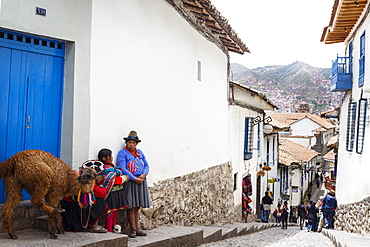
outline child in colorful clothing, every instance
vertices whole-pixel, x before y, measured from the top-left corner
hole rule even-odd
[[[115,166],[112,162],[113,162],[112,151],[108,149],[101,149],[98,154],[99,161],[104,162],[105,168],[101,175],[105,177],[102,182],[103,186],[105,187],[107,192],[107,196],[105,200],[108,204],[108,208],[105,220],[105,227],[107,231],[112,232],[115,225],[117,225],[118,210],[122,209],[130,205],[127,203],[125,191],[123,188],[123,183],[127,182],[130,178],[126,175],[123,175],[121,170]]]

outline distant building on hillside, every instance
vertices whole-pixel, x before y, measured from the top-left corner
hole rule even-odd
[[[298,110],[298,112],[301,113],[308,113],[310,112],[310,108],[308,103],[307,102],[303,102],[299,105]]]

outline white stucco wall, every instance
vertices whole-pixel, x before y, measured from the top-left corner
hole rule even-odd
[[[292,124],[291,125],[291,135],[304,136],[312,136],[315,134],[311,131],[320,127],[321,127],[320,125],[307,118],[304,118]]]
[[[227,56],[215,45],[207,40],[192,27],[164,0],[151,0],[109,1],[93,0],[91,66],[91,126],[90,157],[95,157],[100,148],[106,147],[112,149],[115,158],[120,149],[124,147],[122,137],[126,137],[130,130],[136,130],[142,142],[137,146],[145,152],[150,165],[149,183],[181,175],[230,161],[228,141],[227,64]],[[202,73],[202,81],[197,80],[197,62],[201,61]]]
[[[287,139],[293,142],[303,146],[307,148],[310,148],[315,145],[316,142],[314,141],[317,140],[313,137],[302,138],[285,136],[280,138],[285,139]]]
[[[91,4],[91,0],[81,0],[77,1],[71,0],[29,0],[25,1],[3,0],[0,3],[0,28],[8,29],[12,31],[64,41],[66,42],[65,84],[63,113],[61,158],[69,164],[73,164],[75,168],[88,156],[90,131],[89,121],[90,115],[89,101],[90,95],[89,81],[90,71],[90,48]],[[46,9],[46,17],[34,14],[37,6]]]
[[[340,118],[339,148],[338,151],[337,175],[336,188],[336,196],[338,200],[338,203],[343,204],[351,203],[360,201],[370,195],[370,183],[368,178],[370,173],[370,165],[369,167],[370,153],[368,152],[370,145],[370,122],[368,117],[366,121],[365,133],[364,152],[361,154],[356,153],[356,146],[354,146],[354,150],[351,152],[346,151],[347,118],[349,97],[347,95],[344,101],[341,109]],[[368,106],[367,113],[370,113],[370,108]],[[370,97],[368,94],[363,97]]]
[[[369,115],[370,111],[369,102],[368,103],[365,133],[364,150],[362,154],[356,153],[356,145],[354,146],[354,150],[351,152],[346,151],[347,118],[348,116],[348,105],[350,97],[352,97],[352,101],[358,102],[361,97],[361,92],[364,88],[363,98],[370,99],[370,93],[366,93],[367,89],[370,88],[369,80],[370,72],[370,57],[368,51],[370,50],[369,35],[368,30],[370,26],[370,20],[368,17],[360,28],[356,30],[356,34],[353,39],[346,41],[346,46],[351,41],[353,45],[353,82],[352,91],[347,92],[342,105],[340,115],[340,126],[337,172],[336,193],[338,203],[343,204],[357,202],[370,195],[370,182],[369,178],[370,170],[369,162],[370,158],[370,152],[368,152],[370,145],[370,120]],[[360,43],[360,37],[366,29],[365,48],[365,72],[364,87],[359,88],[358,85],[359,65]],[[345,51],[340,51],[339,55],[345,55]]]
[[[230,143],[229,141],[230,149],[230,159],[233,166],[233,174],[238,173],[238,180],[241,184],[237,184],[237,188],[234,192],[234,196],[235,206],[241,203],[242,194],[242,190],[241,183],[242,179],[249,174],[251,174],[252,187],[253,191],[250,197],[254,203],[256,200],[256,190],[257,168],[258,164],[261,160],[261,158],[258,158],[257,141],[257,137],[258,127],[254,125],[254,141],[253,146],[254,148],[252,158],[248,160],[244,160],[244,142],[245,122],[245,118],[249,117],[253,118],[260,114],[256,112],[249,109],[243,108],[239,106],[230,106],[229,109]],[[263,139],[261,144],[262,146]]]

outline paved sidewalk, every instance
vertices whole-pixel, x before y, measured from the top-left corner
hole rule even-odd
[[[124,246],[133,247],[143,246],[158,247],[168,247],[177,246],[181,247],[192,246],[200,246],[200,245],[257,232],[274,227],[280,227],[280,224],[272,223],[262,223],[254,222],[252,223],[238,223],[227,225],[206,227],[202,226],[193,226],[189,227],[181,226],[164,226],[147,231],[148,236],[144,237],[128,238],[126,234],[104,233],[94,233],[86,232],[59,234],[57,239],[51,239],[48,233],[42,230],[34,229],[29,229],[16,231],[18,238],[17,240],[10,239],[7,233],[0,233],[0,247],[25,247],[31,246],[36,247],[73,246],[96,247],[126,247]],[[345,247],[370,246],[370,236],[363,236],[342,231],[323,229],[322,234],[330,239],[336,247]]]

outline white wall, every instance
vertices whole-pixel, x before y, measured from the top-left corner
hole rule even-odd
[[[321,127],[320,125],[307,118],[304,118],[292,124],[291,125],[291,135],[306,136],[312,136],[315,134],[311,131],[320,127]]]
[[[307,148],[310,148],[315,145],[316,141],[317,140],[313,137],[301,138],[295,137],[285,136],[280,138],[285,139],[287,139],[293,142],[303,146]]]
[[[365,132],[365,140],[362,154],[356,154],[356,145],[353,152],[346,152],[347,119],[348,113],[348,103],[351,96],[353,101],[359,102],[358,101],[361,97],[361,90],[370,88],[369,78],[370,74],[370,57],[368,53],[370,49],[369,36],[370,19],[367,18],[363,25],[358,29],[354,38],[352,41],[353,45],[353,82],[352,91],[347,92],[342,105],[340,115],[340,122],[339,145],[337,171],[336,196],[339,204],[346,204],[360,201],[370,195],[370,184],[369,180],[370,168],[369,164],[370,154],[368,151],[370,147],[370,120],[369,116],[370,110],[369,103],[368,105]],[[359,64],[360,42],[360,37],[366,29],[365,48],[365,83],[363,88],[358,87]],[[362,98],[370,98],[369,93],[364,92]],[[345,51],[341,51],[340,56],[345,56]]]
[[[1,0],[0,27],[13,31],[60,40],[66,42],[67,57],[65,67],[65,90],[64,97],[61,158],[69,164],[74,163],[75,168],[80,165],[82,161],[88,157],[90,130],[89,120],[90,116],[90,110],[89,106],[90,92],[89,78],[90,74],[90,54],[91,0],[81,0],[77,1],[71,0],[29,0],[25,1]],[[35,7],[40,7],[46,9],[46,17],[40,16],[35,14]]]
[[[254,203],[256,199],[256,186],[258,156],[257,145],[257,133],[258,131],[257,124],[254,128],[254,149],[252,159],[248,160],[244,160],[244,139],[245,117],[257,117],[258,113],[248,109],[237,106],[230,105],[229,110],[229,124],[230,140],[229,145],[230,155],[230,159],[233,166],[233,173],[238,173],[238,180],[241,183],[237,185],[237,188],[234,192],[234,201],[235,205],[241,204],[242,189],[241,184],[242,178],[251,173],[252,188],[253,190],[251,198]]]
[[[115,157],[120,149],[124,147],[122,138],[132,129],[136,130],[142,142],[137,146],[145,152],[150,165],[149,183],[159,180],[178,176],[230,161],[228,141],[227,57],[220,49],[197,32],[164,0],[152,0],[108,1],[97,0],[93,1],[91,65],[91,124],[90,157],[95,157],[100,148],[106,147],[112,149]],[[199,60],[202,65],[202,81],[197,81],[197,66]]]

